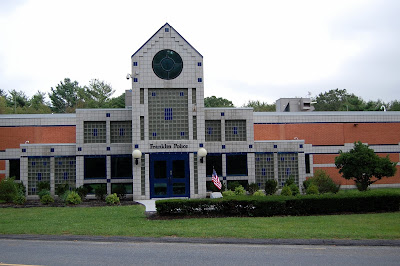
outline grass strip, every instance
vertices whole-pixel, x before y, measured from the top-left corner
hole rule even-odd
[[[0,209],[0,234],[23,234],[80,235],[123,236],[162,237],[167,236],[216,238],[220,237],[233,238],[247,238],[318,239],[400,239],[400,212],[388,213],[360,214],[342,215],[310,216],[293,217],[295,216],[250,218],[244,217],[162,220],[148,220],[144,214],[144,207],[140,205],[132,205],[130,206],[85,207],[37,208],[6,208]]]

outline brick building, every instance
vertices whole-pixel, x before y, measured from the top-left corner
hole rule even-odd
[[[333,161],[339,150],[347,151],[352,148],[353,142],[359,140],[370,145],[380,156],[389,155],[392,161],[399,161],[400,145],[400,112],[313,112],[308,99],[300,99],[305,112],[287,112],[289,104],[279,112],[269,113],[254,113],[251,108],[204,108],[203,56],[193,47],[169,24],[164,24],[131,58],[131,72],[132,90],[126,91],[126,109],[77,109],[75,114],[0,115],[0,178],[14,176],[26,185],[28,197],[36,197],[38,182],[46,181],[50,183],[53,195],[57,185],[67,183],[72,187],[87,186],[92,191],[99,186],[106,186],[109,194],[122,185],[134,199],[144,199],[166,197],[182,197],[199,198],[204,197],[214,168],[224,183],[235,181],[246,183],[257,183],[262,189],[267,179],[276,179],[280,187],[288,177],[294,177],[299,187],[305,178],[312,175],[316,169],[325,169],[337,183],[349,187],[355,184],[340,177]],[[400,171],[395,177],[381,180],[374,186],[400,186]]]

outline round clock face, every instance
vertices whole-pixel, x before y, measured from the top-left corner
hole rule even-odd
[[[154,72],[158,77],[162,79],[169,80],[174,79],[179,76],[183,68],[183,63],[182,59],[178,53],[172,50],[166,49],[167,50],[162,50],[157,53],[154,57],[152,63],[152,67]]]

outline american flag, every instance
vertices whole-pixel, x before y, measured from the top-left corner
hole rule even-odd
[[[212,181],[216,187],[220,190],[221,190],[222,186],[222,185],[218,176],[215,170],[216,169],[213,169],[212,180]]]

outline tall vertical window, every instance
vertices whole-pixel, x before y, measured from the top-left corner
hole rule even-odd
[[[144,88],[140,88],[140,104],[144,104]]]
[[[76,177],[76,157],[68,156],[70,157],[55,157],[55,164],[54,168],[55,176],[55,184],[67,184],[72,188],[75,187]]]
[[[268,180],[274,179],[274,158],[273,153],[256,153],[255,156],[255,176],[256,182],[262,190],[263,189],[265,188],[265,182]]]
[[[197,140],[197,117],[195,116],[193,116],[193,140]]]
[[[279,186],[283,186],[287,179],[292,178],[294,179],[296,184],[298,184],[299,180],[298,163],[298,154],[296,153],[291,153],[287,152],[289,153],[278,153],[278,184]]]
[[[310,154],[305,154],[305,166],[306,172],[308,175],[311,171],[310,170]]]
[[[196,88],[192,88],[192,104],[196,104]]]
[[[144,116],[140,116],[140,139],[143,140],[144,140],[144,135],[145,137],[144,130]]]
[[[39,182],[50,182],[50,158],[48,157],[29,157],[28,160],[28,195],[36,195],[38,191],[37,186]]]

